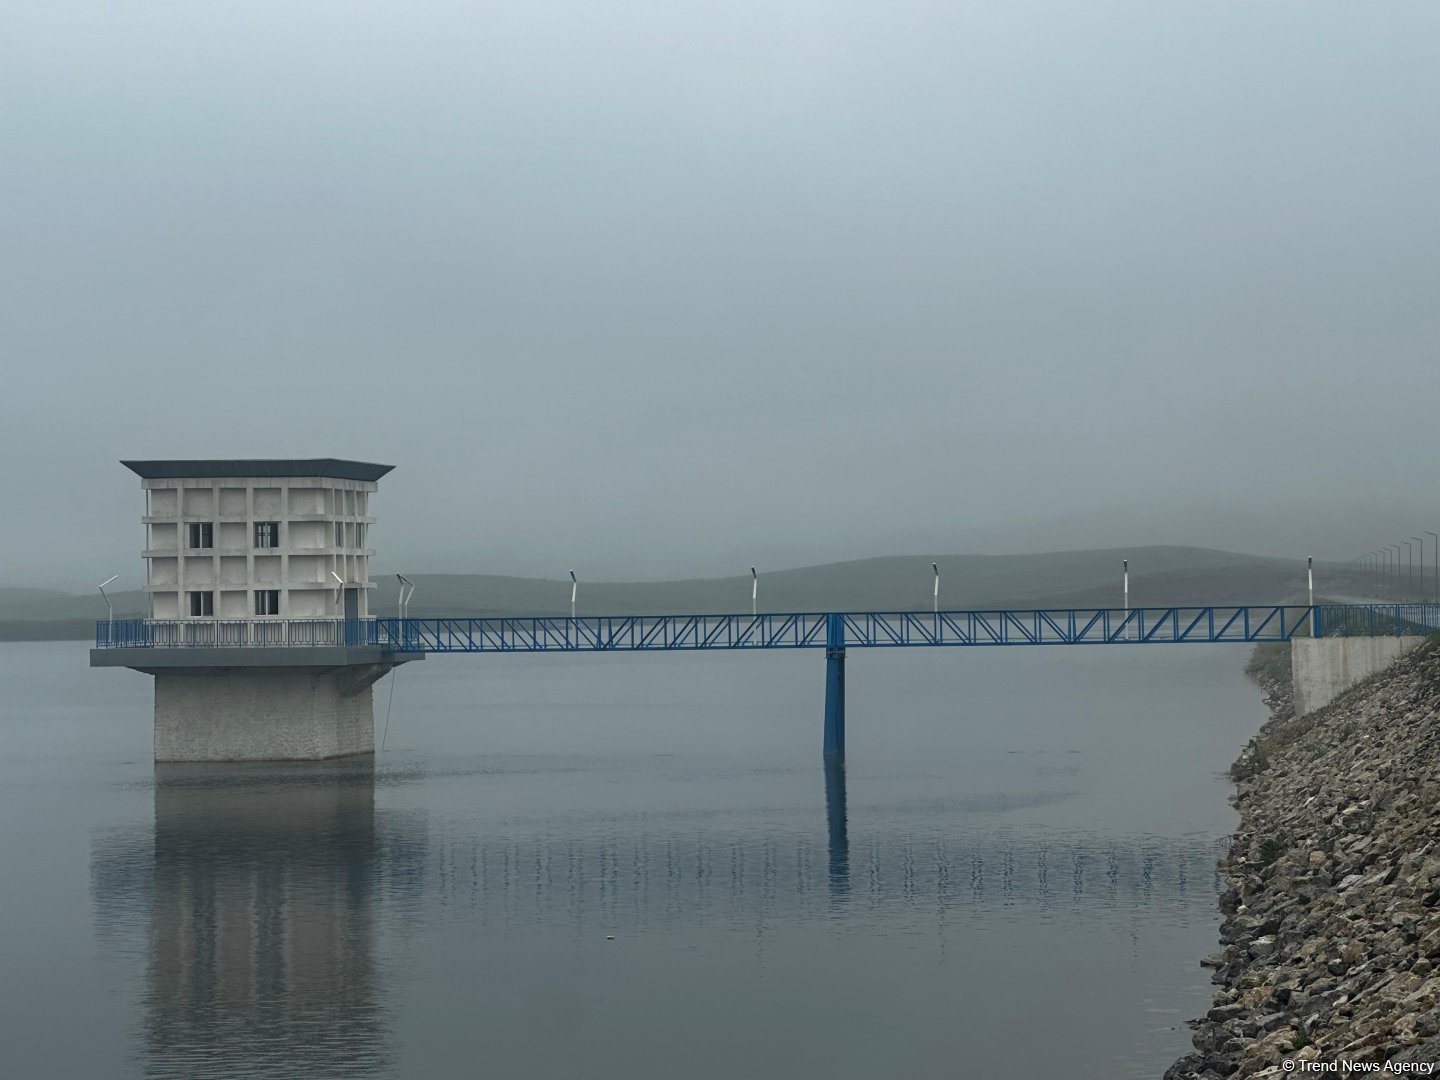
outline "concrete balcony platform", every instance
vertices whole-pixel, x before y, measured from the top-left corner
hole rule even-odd
[[[90,666],[96,668],[128,668],[153,673],[162,670],[186,669],[287,668],[330,668],[374,664],[394,665],[424,659],[424,651],[398,651],[376,646],[312,645],[291,646],[197,646],[175,647],[151,646],[96,648],[90,650]]]

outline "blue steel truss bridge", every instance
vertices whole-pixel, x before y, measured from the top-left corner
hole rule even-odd
[[[914,612],[819,612],[797,613],[373,618],[349,620],[108,620],[97,623],[97,649],[172,650],[248,648],[366,647],[389,654],[618,652],[771,649],[825,649],[827,661],[824,751],[829,756],[844,754],[844,663],[847,648],[968,647],[1288,642],[1295,637],[1411,635],[1440,628],[1440,604],[1334,604],[1062,609],[1011,609]]]

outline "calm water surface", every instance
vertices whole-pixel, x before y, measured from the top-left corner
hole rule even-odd
[[[1241,675],[1244,651],[1230,646],[850,652],[848,768],[827,773],[820,763],[823,654],[435,657],[399,672],[385,751],[374,760],[317,766],[154,766],[150,760],[150,679],[127,671],[90,671],[79,643],[0,644],[0,1074],[31,1077],[825,1077],[1155,1077],[1189,1045],[1183,1021],[1208,1006],[1210,984],[1196,961],[1215,946],[1216,853],[1234,820],[1221,772],[1264,718],[1258,692]],[[377,734],[385,726],[389,679],[377,685]]]

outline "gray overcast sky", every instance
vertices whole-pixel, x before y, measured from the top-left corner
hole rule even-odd
[[[1436,463],[1440,328],[1440,3],[1417,2],[733,2],[78,2],[0,3],[0,448],[6,457],[0,581],[79,581],[117,569],[139,578],[139,485],[118,457],[346,456],[397,464],[376,502],[382,563],[423,569],[654,576],[907,551],[1034,550],[1182,541],[1263,552],[1342,556],[1440,521]]]

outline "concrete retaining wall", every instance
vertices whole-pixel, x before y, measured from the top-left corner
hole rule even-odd
[[[154,747],[155,761],[225,761],[314,760],[374,752],[372,685],[394,665],[374,664],[335,668],[245,669],[185,669],[155,672]]]
[[[1294,638],[1291,643],[1292,684],[1296,716],[1303,716],[1328,704],[1347,689],[1384,669],[1425,640],[1423,636],[1375,636],[1368,637]]]

